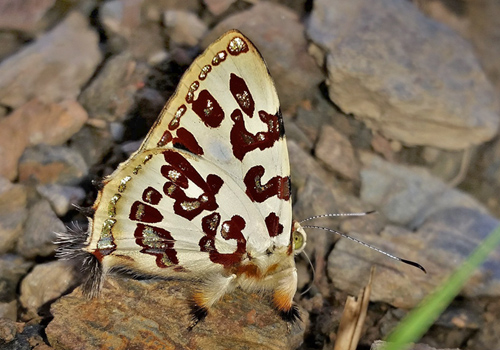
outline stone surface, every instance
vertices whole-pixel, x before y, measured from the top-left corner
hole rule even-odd
[[[236,0],[203,0],[203,2],[207,7],[207,8],[212,14],[216,16],[220,15],[226,11]]]
[[[363,153],[360,158],[363,164],[361,172],[361,190],[360,197],[363,202],[371,204],[373,208],[385,216],[392,222],[413,227],[417,227],[431,214],[445,208],[456,207],[472,208],[481,212],[486,213],[486,208],[475,199],[466,193],[451,188],[441,180],[431,175],[427,169],[420,167],[408,167],[387,162],[378,157]]]
[[[360,165],[349,139],[332,127],[327,125],[321,129],[318,141],[315,148],[315,154],[317,158],[326,164],[328,168],[348,179],[355,180],[359,180]]]
[[[495,135],[500,121],[498,103],[493,89],[474,55],[472,48],[465,40],[445,26],[425,16],[408,1],[392,0],[374,3],[368,0],[344,1],[319,0],[315,2],[308,33],[312,40],[326,52],[326,64],[328,71],[329,97],[346,113],[351,113],[362,120],[372,129],[391,139],[399,140],[409,145],[426,145],[453,150],[462,149],[485,142]]]
[[[56,240],[56,232],[66,232],[66,226],[55,214],[51,207],[49,201],[42,200],[33,204],[29,209],[28,217],[26,221],[24,230],[17,243],[16,249],[19,254],[28,259],[32,259],[38,256],[48,256],[54,253],[56,247],[53,242]]]
[[[75,282],[73,268],[65,261],[58,260],[47,263],[36,265],[32,271],[23,279],[20,289],[20,301],[23,307],[29,311],[36,313],[38,309],[48,302],[56,299],[69,289]]]
[[[206,33],[208,28],[200,18],[193,13],[179,10],[169,10],[164,13],[163,19],[163,23],[167,29],[167,33],[169,37],[174,43],[191,47],[197,45]]]
[[[259,49],[266,61],[277,88],[282,110],[285,111],[295,108],[300,102],[313,96],[319,83],[323,80],[323,76],[311,56],[307,55],[307,43],[304,32],[305,30],[298,16],[286,7],[268,2],[259,2],[250,9],[231,16],[222,21],[204,38],[203,43],[205,47],[214,40],[225,32],[231,29],[240,29]]]
[[[81,154],[70,148],[58,146],[52,146],[40,145],[38,146],[26,149],[19,163],[19,181],[23,182],[32,181],[38,184],[49,184],[56,183],[64,185],[73,185],[79,183],[84,176],[88,174],[88,168]]]
[[[54,5],[56,1],[54,0],[0,0],[0,30],[7,30],[23,32],[30,34],[38,29],[42,26],[44,16]]]
[[[23,230],[23,226],[27,216],[27,212],[26,208],[27,202],[27,188],[21,185],[13,184],[5,178],[0,177],[0,255],[14,248],[16,242]]]
[[[15,33],[9,32],[0,32],[0,61],[2,60],[22,47],[23,42],[21,38]]]
[[[75,12],[69,14],[64,21],[47,33],[15,54],[9,57],[0,63],[0,104],[15,108],[19,107],[35,96],[46,103],[75,99],[80,92],[80,88],[91,77],[101,60],[101,55],[98,45],[98,35],[89,25],[87,21],[81,14]]]
[[[199,323],[192,331],[186,330],[190,322],[188,293],[192,292],[194,287],[193,282],[181,281],[137,281],[129,279],[108,278],[100,297],[90,300],[82,296],[80,289],[60,299],[52,305],[51,313],[55,316],[46,329],[47,337],[51,345],[59,349],[100,349],[104,346],[118,348],[162,348],[179,347],[187,349],[227,349],[247,347],[254,349],[296,349],[303,339],[303,324],[300,323],[287,329],[287,325],[275,312],[266,298],[253,294],[246,293],[238,289],[218,302],[204,321]]]
[[[468,256],[500,223],[497,219],[469,208],[455,207],[437,211],[431,216],[414,232],[395,226],[388,226],[380,233],[380,237],[356,232],[351,235],[394,255],[420,263],[428,270],[427,275],[412,267],[389,259],[380,253],[346,240],[339,240],[328,259],[328,274],[335,287],[353,294],[361,287],[363,279],[368,277],[371,264],[377,268],[374,280],[371,300],[385,302],[399,308],[412,308],[447,278]],[[486,296],[497,298],[500,294],[500,254],[494,251],[485,263],[475,273],[462,290],[461,295],[471,298]]]
[[[111,0],[113,1],[108,1],[103,4],[99,12],[101,22],[108,35],[118,35],[128,37],[132,36],[133,32],[138,28],[141,23],[141,7],[144,0]]]
[[[88,118],[87,113],[76,101],[64,101],[58,104],[50,103],[44,103],[36,99],[34,99],[20,107],[8,116],[0,121],[0,158],[3,160],[0,166],[0,174],[12,180],[16,177],[18,162],[26,147],[40,144],[55,145],[59,145],[65,142],[82,127]]]
[[[49,184],[37,186],[37,190],[39,194],[49,201],[52,208],[57,215],[57,216],[61,217],[67,214],[67,213],[72,207],[72,205],[78,205],[85,198],[86,194],[84,190],[80,187],[74,186],[64,186],[56,184]]]
[[[79,102],[83,105],[88,112],[90,117],[110,121],[124,120],[131,111],[134,104],[134,97],[137,91],[142,88],[149,70],[144,64],[139,63],[134,60],[129,52],[125,52],[109,59],[96,77],[82,93],[79,98]]]
[[[0,319],[5,318],[14,321],[17,319],[17,300],[13,300],[9,302],[0,302]]]
[[[33,265],[33,262],[25,261],[22,257],[12,254],[4,254],[0,256],[0,302],[4,302],[8,303],[16,299],[16,292],[18,284],[21,279]]]

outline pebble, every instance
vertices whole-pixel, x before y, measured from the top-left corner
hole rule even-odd
[[[26,260],[20,256],[12,254],[4,254],[0,256],[0,301],[2,302],[9,303],[16,299],[16,293],[19,282],[28,271],[32,267],[34,263]]]
[[[201,19],[193,13],[180,10],[169,10],[164,13],[163,19],[163,23],[167,29],[168,37],[175,43],[179,45],[184,45],[189,47],[196,46],[204,36],[208,29],[205,23],[201,21]]]
[[[5,31],[16,31],[24,33],[26,35],[31,35],[38,31],[44,27],[44,18],[48,11],[55,5],[56,1],[54,0],[25,0],[21,1],[15,0],[4,0],[0,2],[0,30]]]
[[[2,177],[0,177],[0,255],[13,249],[21,233],[22,235],[24,223],[28,215],[28,212],[26,208],[27,203],[28,191],[26,187],[18,184],[14,184]]]
[[[62,217],[67,214],[70,209],[72,209],[72,205],[76,205],[80,204],[86,195],[85,191],[81,187],[75,186],[67,186],[55,184],[49,184],[45,185],[41,185],[36,188],[39,194],[42,196],[50,203],[51,207],[57,215],[57,216]]]

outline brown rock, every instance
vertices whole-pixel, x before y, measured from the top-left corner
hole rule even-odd
[[[199,323],[192,331],[186,330],[190,323],[189,295],[195,287],[192,282],[182,281],[137,281],[129,279],[108,278],[100,297],[90,300],[83,297],[79,289],[67,296],[63,297],[53,304],[51,310],[54,318],[47,327],[46,332],[50,344],[57,345],[59,349],[103,349],[101,347],[162,349],[176,346],[185,349],[234,349],[241,348],[242,344],[253,349],[295,349],[302,342],[303,332],[301,323],[290,327],[277,315],[266,298],[253,294],[246,293],[238,289],[218,302],[204,321]]]
[[[318,0],[315,4],[308,31],[314,42],[326,52],[330,99],[346,113],[351,113],[362,120],[372,129],[391,139],[398,140],[409,145],[425,145],[452,150],[462,149],[485,142],[496,134],[500,120],[498,102],[494,91],[475,56],[472,47],[459,35],[422,14],[411,2],[393,0],[374,3],[368,0],[344,1]]]
[[[44,16],[55,4],[55,0],[0,0],[0,30],[8,30],[24,32],[30,34],[40,28],[43,22],[42,20]]]
[[[23,307],[30,311],[36,313],[39,308],[46,303],[59,297],[75,283],[72,266],[66,261],[57,260],[47,263],[36,265],[32,271],[23,279],[20,289],[20,301]]]
[[[214,15],[216,16],[220,15],[226,11],[236,0],[203,0],[204,4],[206,5],[208,10]]]
[[[27,202],[27,190],[24,186],[12,184],[11,182],[4,178],[0,177],[0,255],[14,248],[15,244],[22,232],[24,223],[27,217],[27,212],[26,208]]]
[[[355,180],[359,180],[359,175],[360,167],[359,162],[354,154],[354,150],[348,138],[341,134],[333,127],[326,125],[321,130],[320,135],[315,150],[315,156],[326,164],[328,168],[348,179]]]
[[[74,150],[66,147],[40,145],[38,146],[26,149],[19,163],[19,181],[24,182],[33,181],[37,184],[51,184],[56,183],[64,185],[74,185],[80,182],[83,177],[87,175],[88,168],[81,154]]]
[[[98,45],[98,35],[89,25],[86,19],[80,14],[75,12],[69,14],[66,19],[49,32],[30,44],[26,45],[23,49],[0,63],[0,104],[13,108],[17,108],[35,96],[44,102],[55,102],[75,99],[80,92],[80,88],[91,77],[101,60],[101,55]]]
[[[168,35],[173,42],[179,45],[185,45],[189,47],[197,45],[208,29],[204,22],[202,22],[200,18],[193,13],[179,10],[169,10],[164,13],[163,22],[167,30]]]
[[[203,43],[205,47],[223,33],[234,28],[241,30],[258,48],[268,65],[272,76],[275,81],[281,104],[282,110],[286,111],[295,107],[303,101],[313,96],[318,85],[324,78],[312,57],[307,54],[307,43],[304,33],[304,27],[296,13],[283,6],[263,1],[258,3],[250,9],[231,16],[222,21],[204,38]]]
[[[0,156],[3,160],[0,166],[0,174],[12,180],[17,176],[17,164],[19,159],[26,147],[40,144],[57,145],[64,143],[83,126],[88,117],[86,111],[75,101],[65,101],[59,104],[46,104],[36,99],[33,99],[16,110],[8,116],[0,121]]]

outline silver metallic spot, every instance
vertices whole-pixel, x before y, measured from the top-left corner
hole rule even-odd
[[[196,209],[200,207],[201,203],[199,201],[195,201],[189,202],[185,201],[181,203],[181,205],[182,209],[186,211],[191,211]]]
[[[133,178],[130,176],[126,176],[120,181],[120,185],[118,187],[118,192],[123,193],[126,189],[127,183]]]
[[[243,39],[239,37],[234,37],[230,42],[228,46],[228,50],[231,55],[237,55],[242,52],[247,50],[248,48],[246,43]]]

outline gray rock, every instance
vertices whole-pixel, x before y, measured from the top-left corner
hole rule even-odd
[[[0,302],[9,303],[16,298],[16,292],[18,284],[22,277],[27,274],[28,270],[33,266],[33,262],[25,261],[21,256],[10,254],[5,254],[0,256]]]
[[[180,10],[169,10],[164,13],[163,19],[163,23],[167,29],[167,33],[170,39],[175,43],[179,45],[185,45],[189,47],[197,45],[206,33],[208,29],[205,23],[197,16],[193,13]]]
[[[108,153],[113,144],[113,140],[106,122],[102,120],[93,119],[92,122],[97,122],[103,124],[104,127],[101,126],[97,127],[90,125],[84,126],[72,139],[70,148],[80,154],[81,154],[86,164],[86,168],[100,163],[105,155]]]
[[[23,307],[30,311],[36,313],[41,306],[50,301],[58,298],[72,286],[75,284],[74,269],[67,261],[58,260],[47,263],[36,265],[32,271],[22,280],[20,291],[20,301]]]
[[[339,174],[345,178],[353,180],[359,180],[360,165],[349,139],[340,133],[333,127],[326,125],[321,130],[318,141],[315,148],[315,154],[317,158],[326,164],[328,168]]]
[[[376,210],[386,216],[391,222],[412,227],[417,227],[431,214],[445,208],[454,207],[461,207],[472,208],[481,212],[486,213],[485,207],[469,195],[465,193],[450,187],[439,179],[432,176],[427,169],[420,167],[407,167],[394,164],[368,154],[362,154],[360,158],[363,164],[361,175],[361,200],[374,206]]]
[[[81,154],[74,150],[66,147],[40,145],[38,146],[26,149],[19,163],[19,180],[22,182],[28,181],[33,181],[38,184],[48,184],[57,183],[63,185],[73,185],[79,183],[84,176],[88,174],[88,168]]]
[[[50,202],[51,206],[57,215],[57,216],[61,217],[67,214],[67,213],[72,207],[72,205],[78,205],[85,198],[86,194],[84,190],[80,187],[72,186],[66,186],[55,184],[49,184],[37,186],[37,192]]]
[[[0,61],[1,61],[14,52],[21,48],[24,42],[15,33],[9,32],[0,32]]]
[[[149,70],[145,65],[137,62],[133,59],[130,52],[125,52],[109,59],[96,77],[82,93],[79,98],[79,102],[83,105],[88,112],[90,117],[105,120],[109,122],[113,121],[124,120],[134,104],[134,96],[145,80]]]
[[[231,16],[222,21],[204,38],[203,43],[205,47],[223,33],[234,28],[241,30],[259,49],[266,61],[272,76],[275,81],[281,104],[282,110],[286,111],[295,107],[302,101],[314,96],[317,87],[324,78],[312,57],[307,54],[307,42],[304,34],[305,30],[297,14],[285,7],[268,2],[259,2],[250,9]]]
[[[80,14],[75,12],[69,14],[66,19],[49,32],[10,57],[0,63],[0,103],[15,109],[35,96],[44,102],[57,102],[62,100],[75,99],[80,92],[80,88],[91,77],[101,60],[101,54],[98,47],[98,34],[90,28],[86,19]]]
[[[420,263],[428,270],[427,275],[412,267],[390,259],[375,251],[346,240],[340,240],[328,258],[328,273],[335,287],[350,293],[356,293],[368,277],[371,264],[377,268],[373,285],[371,301],[382,301],[401,308],[412,308],[447,278],[468,256],[500,222],[492,217],[469,208],[456,207],[440,210],[431,216],[414,232],[395,226],[388,226],[381,232],[380,237],[358,233],[351,233],[351,235],[394,255]],[[496,298],[500,297],[500,254],[494,252],[463,288],[461,295],[471,298],[486,296]]]
[[[220,15],[226,11],[236,0],[203,0],[203,2],[207,7],[207,8],[212,14],[216,16]]]
[[[329,97],[345,112],[353,114],[364,121],[370,128],[381,133],[388,138],[398,140],[410,145],[426,145],[453,150],[462,149],[485,142],[495,135],[500,121],[498,103],[494,92],[474,55],[472,47],[460,36],[445,26],[425,16],[409,1],[391,0],[374,3],[368,0],[344,1],[319,0],[315,2],[307,33],[314,42],[326,52],[326,64],[328,71]]]
[[[0,177],[0,254],[2,254],[13,249],[15,244],[22,232],[24,223],[27,217],[27,212],[26,208],[27,202],[27,188],[21,185],[13,184],[5,178]]]
[[[24,231],[22,235],[18,240],[16,249],[19,254],[28,259],[32,259],[38,256],[48,256],[54,253],[56,248],[53,242],[56,240],[56,232],[66,232],[66,227],[62,222],[55,214],[51,207],[49,202],[45,200],[41,200],[30,207],[28,218],[26,222]]]

